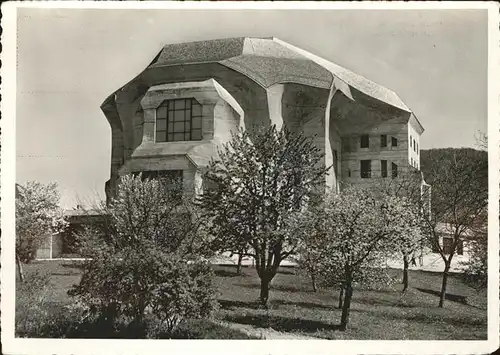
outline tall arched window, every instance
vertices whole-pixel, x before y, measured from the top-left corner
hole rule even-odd
[[[202,140],[202,106],[193,98],[187,99],[165,100],[156,110],[156,142],[189,141],[198,140]]]

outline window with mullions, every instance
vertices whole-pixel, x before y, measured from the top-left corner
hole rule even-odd
[[[156,110],[156,142],[190,141],[202,139],[202,107],[194,98],[186,99],[165,100]]]

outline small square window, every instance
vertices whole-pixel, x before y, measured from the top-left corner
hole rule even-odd
[[[185,111],[174,111],[174,122],[179,122],[184,121],[185,117]]]
[[[175,104],[174,109],[177,110],[184,110],[185,108],[185,100],[175,100]]]
[[[176,122],[174,123],[173,132],[176,133],[184,132],[185,128],[184,126],[184,122]]]
[[[387,135],[381,135],[381,147],[386,147],[387,145]]]
[[[387,160],[381,160],[381,176],[383,177],[387,177]]]
[[[174,133],[173,136],[173,140],[176,141],[183,141],[184,139],[184,133]]]
[[[395,178],[398,176],[398,168],[397,164],[393,163],[392,164],[392,177]]]
[[[371,176],[371,160],[361,160],[360,162],[361,178],[370,178]]]
[[[159,132],[160,131],[166,130],[166,119],[158,119],[156,122],[156,128]]]
[[[166,140],[166,132],[164,131],[157,131],[156,134],[156,141],[159,142],[165,142]]]
[[[369,146],[369,135],[361,135],[360,146],[362,148],[368,148]]]
[[[157,109],[156,116],[157,119],[166,119],[167,117],[167,108],[166,106],[162,106]]]
[[[201,130],[199,129],[193,129],[191,133],[192,135],[191,139],[194,140],[201,140],[202,138],[201,134]]]

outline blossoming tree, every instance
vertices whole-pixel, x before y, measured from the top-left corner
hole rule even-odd
[[[290,222],[294,215],[305,208],[314,197],[325,178],[327,168],[321,164],[324,154],[316,147],[311,139],[299,134],[292,133],[286,129],[279,130],[273,125],[268,128],[256,131],[241,131],[233,134],[233,139],[219,151],[219,158],[211,162],[203,178],[207,186],[199,201],[209,222],[211,234],[221,247],[228,246],[249,246],[248,255],[254,258],[257,272],[261,281],[260,302],[265,307],[269,297],[269,286],[283,260],[294,254],[298,239]]]
[[[413,214],[413,210],[407,208],[407,199],[389,195],[380,196],[367,189],[348,187],[338,195],[334,194],[328,196],[323,206],[315,209],[313,216],[321,223],[315,223],[315,229],[312,233],[304,234],[310,252],[318,254],[317,269],[324,279],[340,288],[340,303],[342,310],[340,329],[346,330],[349,319],[349,315],[354,285],[368,281],[376,277],[384,276],[385,264],[386,259],[397,254],[401,248],[401,244],[405,242],[402,236],[413,232],[414,224],[409,222],[418,217]]]
[[[64,218],[62,210],[59,205],[60,198],[57,185],[56,183],[44,184],[33,181],[29,181],[24,185],[16,185],[16,262],[18,266],[20,281],[24,280],[22,267],[22,263],[28,263],[35,259],[37,251],[43,244],[47,237],[60,232],[65,228],[67,224]]]

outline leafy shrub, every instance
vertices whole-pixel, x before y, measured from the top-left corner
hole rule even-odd
[[[478,239],[470,244],[469,252],[470,256],[469,260],[461,263],[461,266],[464,267],[463,279],[465,283],[474,288],[479,290],[487,288],[488,278],[487,266],[488,262],[488,256],[487,233],[482,235],[478,235]]]
[[[199,225],[195,209],[189,201],[178,199],[178,189],[167,180],[144,179],[139,175],[122,177],[118,187],[118,194],[107,206],[103,206],[102,214],[106,217],[105,223],[90,226],[77,238],[82,254],[93,258],[84,262],[82,278],[79,285],[75,285],[68,293],[84,305],[84,323],[97,324],[104,329],[134,337],[147,337],[156,332],[155,327],[170,334],[183,320],[209,316],[216,306],[214,282],[214,275],[209,264],[202,260],[199,252]]]
[[[98,253],[92,260],[85,263],[80,284],[73,287],[69,294],[77,297],[86,307],[86,319],[93,319],[97,318],[102,322],[108,322],[114,325],[121,316],[126,322],[133,323],[138,327],[143,327],[145,314],[152,314],[157,318],[163,329],[171,332],[183,320],[187,318],[197,318],[209,316],[216,306],[213,273],[209,264],[197,260],[187,261],[174,253],[167,253],[150,246],[144,246]]]

